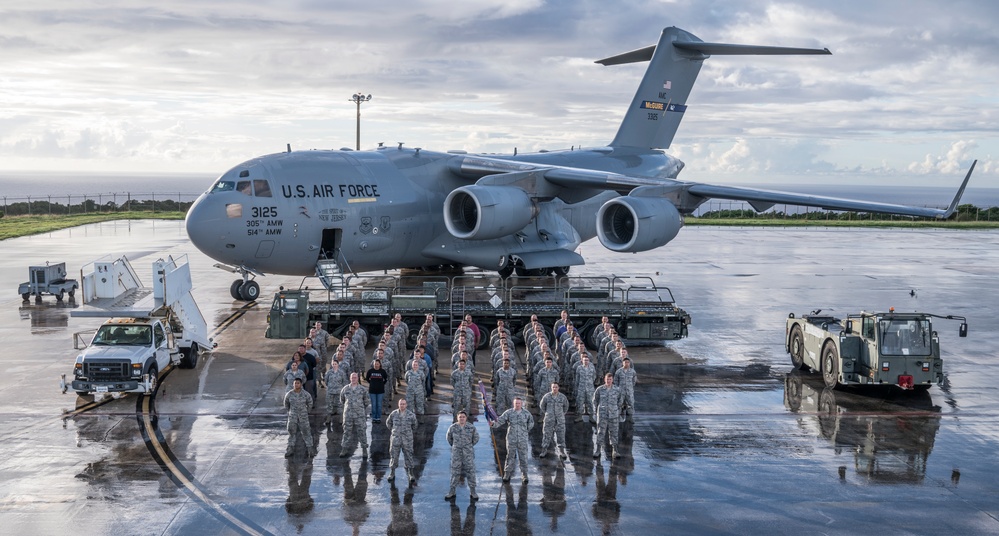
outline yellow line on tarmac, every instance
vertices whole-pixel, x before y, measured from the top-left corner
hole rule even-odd
[[[147,394],[142,401],[143,413],[142,417],[145,429],[151,445],[156,451],[162,462],[172,476],[179,482],[193,495],[218,513],[232,524],[248,534],[257,535],[263,535],[264,533],[248,525],[230,513],[196,486],[192,481],[185,476],[173,462],[157,438],[156,429],[152,424],[150,408],[152,397]]]

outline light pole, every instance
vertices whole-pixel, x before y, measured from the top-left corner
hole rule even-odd
[[[366,102],[371,100],[372,96],[369,94],[366,96],[359,92],[352,96],[350,100],[356,103],[357,107],[356,140],[356,150],[360,151],[360,109],[361,103]]]

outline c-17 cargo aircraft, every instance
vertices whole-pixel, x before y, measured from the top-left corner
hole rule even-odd
[[[191,207],[185,223],[194,246],[241,277],[230,286],[234,300],[256,300],[260,287],[251,277],[268,273],[305,276],[444,265],[471,266],[497,271],[501,276],[561,274],[586,261],[575,251],[581,243],[596,236],[604,247],[617,252],[641,252],[661,247],[678,235],[685,217],[710,198],[746,201],[758,212],[780,204],[947,219],[956,209],[974,168],[973,163],[950,206],[943,210],[681,181],[675,179],[685,164],[662,150],[669,147],[685,112],[687,99],[703,61],[713,55],[831,54],[828,49],[818,49],[708,43],[682,29],[664,28],[658,44],[597,61],[605,66],[645,61],[650,64],[613,140],[606,147],[498,156],[381,146],[372,151],[328,150],[291,151],[254,158],[225,172]]]

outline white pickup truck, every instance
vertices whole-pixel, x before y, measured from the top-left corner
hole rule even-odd
[[[76,358],[72,380],[68,383],[64,374],[60,385],[64,393],[70,388],[80,395],[96,394],[101,395],[127,392],[150,393],[155,390],[159,373],[172,364],[185,368],[195,368],[200,352],[215,347],[207,334],[207,323],[193,300],[190,270],[185,258],[180,264],[171,257],[153,262],[154,285],[152,289],[143,288],[126,257],[111,261],[94,261],[93,271],[83,278],[84,307],[72,312],[73,316],[110,317],[97,330],[90,342]]]

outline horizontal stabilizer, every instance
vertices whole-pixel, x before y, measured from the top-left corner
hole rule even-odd
[[[718,43],[693,42],[674,41],[673,46],[679,49],[697,52],[707,55],[805,55],[814,54],[829,55],[832,53],[826,48],[819,49],[805,48],[749,45]]]
[[[674,41],[672,43],[675,48],[700,53],[706,55],[810,55],[814,54],[825,55],[831,54],[828,48],[816,49],[808,48],[766,46],[719,43]],[[596,61],[595,63],[607,66],[650,61],[654,54],[657,44],[645,47]]]

